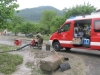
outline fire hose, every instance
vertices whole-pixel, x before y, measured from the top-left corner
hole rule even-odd
[[[30,43],[23,46],[14,50],[12,50],[4,51],[0,52],[1,53],[9,52],[16,51],[20,50],[28,46],[34,46],[35,42],[35,40],[32,40]],[[19,39],[15,40],[14,44],[16,45],[20,45],[21,44],[21,40],[17,40]]]
[[[0,52],[1,53],[9,52],[16,51],[20,50],[26,47],[31,45],[32,44],[27,44],[23,46],[14,50],[12,50],[4,51]]]

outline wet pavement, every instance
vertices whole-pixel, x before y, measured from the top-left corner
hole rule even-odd
[[[60,53],[64,53],[63,52],[67,54],[70,54],[75,55],[81,58],[82,58],[82,59],[87,67],[88,65],[89,67],[89,72],[88,70],[87,75],[100,75],[100,51],[87,50],[79,49],[73,49],[75,48],[71,49],[71,52],[67,52],[64,50],[60,51]],[[14,45],[14,39],[17,39],[15,37],[11,36],[0,36],[0,42],[1,44]],[[22,44],[22,46],[30,42],[31,41],[24,41]],[[46,47],[44,43],[42,49],[43,50],[45,51],[46,49]],[[10,38],[10,39],[9,40],[9,38]],[[51,49],[52,51],[52,48]]]
[[[93,50],[88,50],[76,49],[72,49],[72,52],[70,52],[76,54],[83,59],[87,67],[88,65],[90,70],[89,71],[88,73],[87,71],[87,75],[100,75],[100,51],[93,51],[95,50],[91,51]]]

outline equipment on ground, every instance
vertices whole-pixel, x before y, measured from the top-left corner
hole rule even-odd
[[[33,39],[30,44],[31,44],[31,47],[38,47],[40,50],[42,48],[43,40],[43,38],[39,35],[37,35],[37,38]]]
[[[64,61],[59,57],[58,53],[54,50],[55,53],[60,60],[61,60],[62,64],[60,64],[60,67],[62,72],[66,70],[71,69],[70,64],[68,62],[64,63]]]

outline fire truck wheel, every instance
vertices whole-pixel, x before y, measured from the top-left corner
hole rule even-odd
[[[58,42],[54,42],[53,45],[53,49],[56,50],[56,51],[61,49],[60,43]]]
[[[66,48],[68,47],[65,48],[67,52],[72,51],[70,49],[72,48]]]

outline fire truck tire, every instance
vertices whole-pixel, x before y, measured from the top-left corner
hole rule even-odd
[[[72,51],[70,49],[72,48],[66,48],[68,47],[65,48],[67,52],[68,52]]]
[[[58,52],[61,48],[60,43],[58,42],[54,42],[52,46],[53,46],[53,49],[57,51],[58,49]]]

